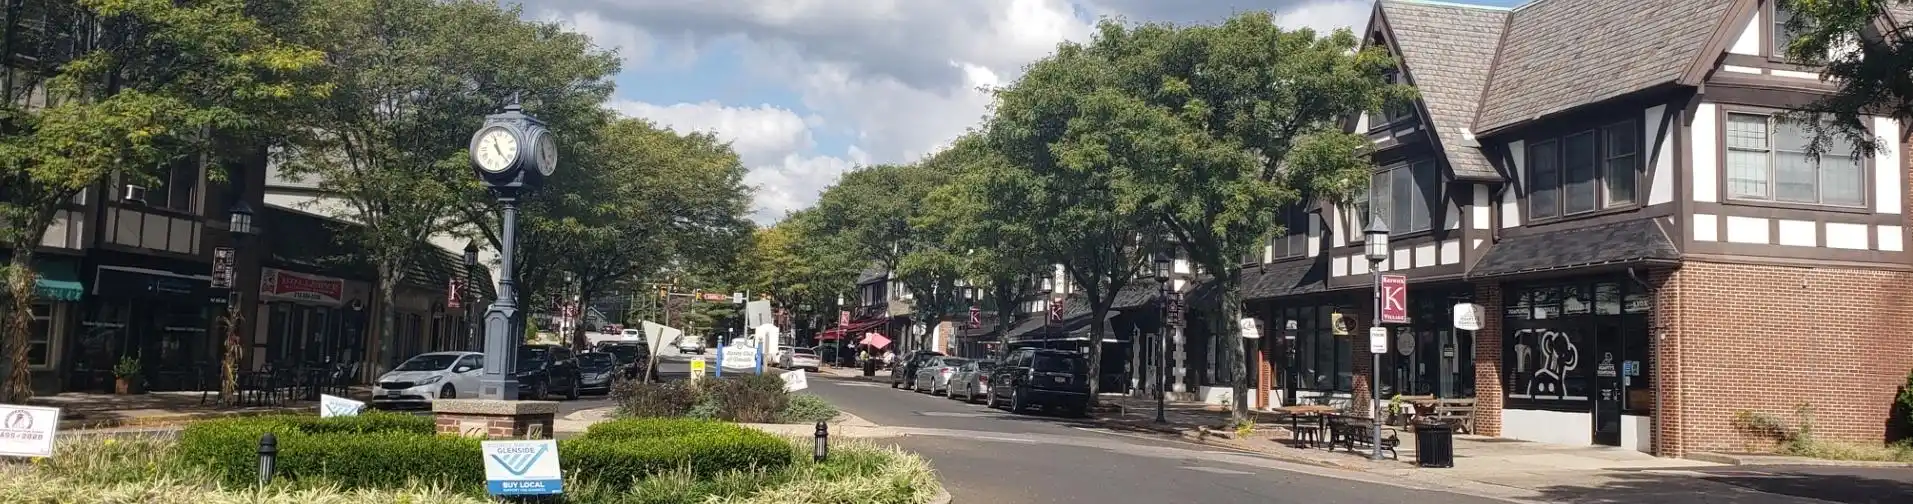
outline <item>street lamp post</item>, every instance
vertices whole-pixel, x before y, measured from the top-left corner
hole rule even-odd
[[[1168,322],[1168,309],[1171,301],[1169,283],[1171,261],[1167,254],[1157,253],[1153,260],[1153,275],[1159,286],[1158,306],[1161,317],[1158,330],[1158,349],[1155,360],[1159,363],[1155,371],[1157,392],[1156,423],[1167,423],[1165,414],[1166,404],[1166,382],[1169,320]]]
[[[1371,328],[1381,328],[1383,323],[1381,314],[1383,302],[1381,264],[1389,256],[1389,228],[1379,216],[1373,216],[1369,225],[1363,232],[1365,239],[1365,255],[1370,264],[1374,290],[1374,313]],[[1381,353],[1373,352],[1371,347],[1372,362],[1370,387],[1372,426],[1372,448],[1371,459],[1381,459],[1381,451],[1380,380]]]
[[[536,189],[555,171],[558,155],[553,134],[546,129],[542,121],[524,114],[515,94],[502,113],[487,116],[483,127],[473,135],[469,148],[473,170],[496,198],[502,209],[500,259],[502,275],[499,282],[497,299],[490,305],[485,317],[484,369],[480,381],[480,398],[516,401],[518,389],[515,379],[516,355],[522,334],[512,334],[512,323],[517,313],[517,295],[512,277],[517,233],[517,210],[519,198]]]
[[[479,249],[475,240],[468,243],[464,249],[463,264],[464,268],[463,273],[464,281],[461,288],[464,299],[463,309],[466,329],[465,349],[470,350],[476,349],[479,343],[477,330],[478,326],[476,311],[477,290],[474,284],[474,269],[477,264],[477,256]]]

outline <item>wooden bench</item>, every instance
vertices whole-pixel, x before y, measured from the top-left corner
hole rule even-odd
[[[1472,434],[1476,399],[1472,398],[1447,398],[1434,400],[1433,413],[1427,419],[1432,422],[1448,425],[1455,429],[1458,433]]]

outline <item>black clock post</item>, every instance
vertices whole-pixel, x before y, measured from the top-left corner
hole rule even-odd
[[[513,280],[517,230],[517,205],[522,197],[539,188],[556,169],[557,155],[554,139],[541,120],[524,113],[515,95],[501,113],[486,116],[484,124],[473,136],[469,146],[472,169],[495,197],[501,208],[501,271],[496,298],[484,316],[484,363],[476,400],[453,399],[433,402],[439,431],[466,435],[515,438],[550,437],[557,404],[536,396],[533,401],[519,401],[519,385],[515,370],[519,345],[523,339],[523,330],[512,330],[517,313],[517,293]]]

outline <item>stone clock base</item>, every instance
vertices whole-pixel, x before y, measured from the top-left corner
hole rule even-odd
[[[438,434],[445,434],[495,439],[549,439],[553,437],[553,427],[558,403],[553,401],[514,401],[483,399],[445,399],[433,401],[433,408]]]

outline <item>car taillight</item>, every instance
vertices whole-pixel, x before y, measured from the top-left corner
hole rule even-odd
[[[947,368],[939,370],[941,374],[946,377],[952,374],[953,370]]]
[[[979,376],[978,379],[979,383],[987,385],[991,380],[986,376]]]

